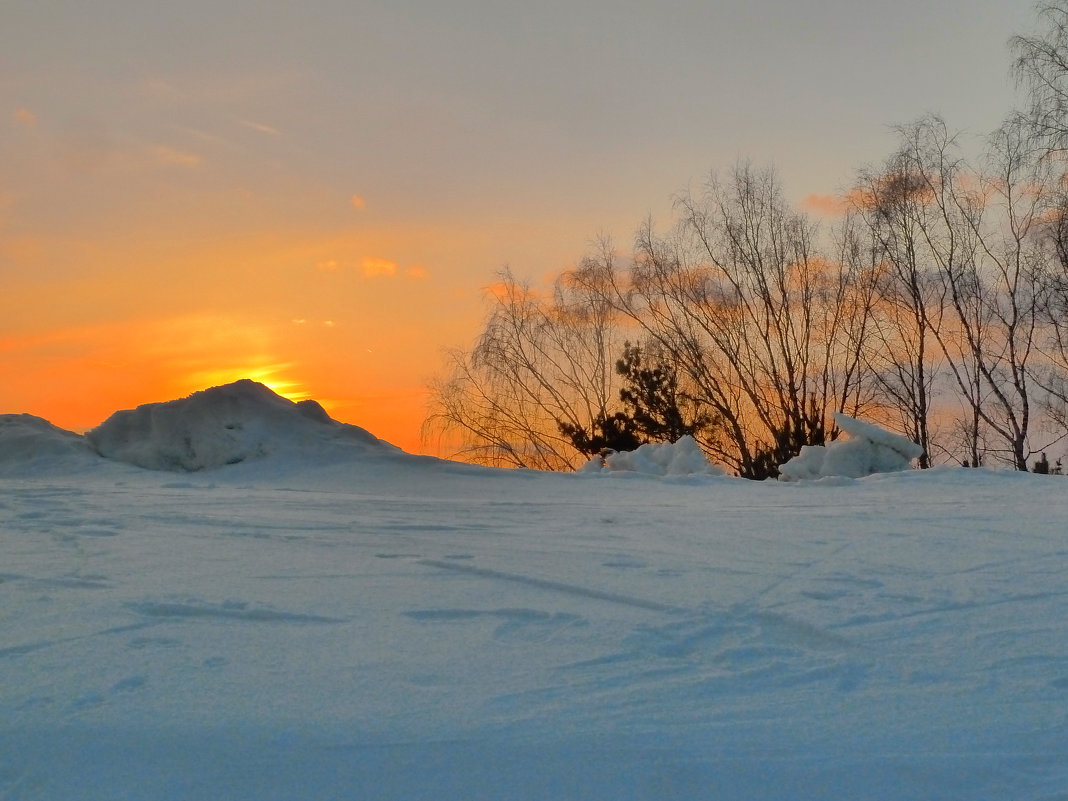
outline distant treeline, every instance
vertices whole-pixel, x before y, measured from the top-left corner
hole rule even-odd
[[[1012,38],[1013,67],[1023,102],[988,139],[981,157],[969,163],[943,120],[933,115],[900,127],[898,148],[882,163],[859,170],[833,230],[824,229],[786,201],[775,172],[744,163],[710,177],[701,193],[679,195],[670,227],[639,226],[630,254],[622,254],[606,241],[540,293],[505,270],[490,292],[491,308],[474,348],[449,352],[447,373],[432,386],[432,407],[423,430],[459,442],[458,457],[484,464],[570,470],[605,448],[623,449],[692,434],[711,457],[746,478],[766,478],[804,446],[834,439],[833,411],[880,421],[922,445],[921,468],[944,461],[974,466],[1001,463],[1026,471],[1033,456],[1068,435],[1068,0],[1040,7],[1038,34]]]

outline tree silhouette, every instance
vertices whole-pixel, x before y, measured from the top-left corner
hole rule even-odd
[[[677,368],[670,362],[658,360],[649,363],[640,346],[625,342],[622,357],[616,362],[615,369],[624,382],[618,394],[625,410],[598,416],[589,430],[566,422],[560,422],[560,430],[580,452],[593,456],[606,450],[627,451],[650,442],[674,442],[683,436],[694,436],[713,425],[715,419],[696,410],[684,411],[686,399],[680,395]]]

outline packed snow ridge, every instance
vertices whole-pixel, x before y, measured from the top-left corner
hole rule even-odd
[[[922,448],[905,437],[836,412],[834,418],[838,428],[849,435],[848,439],[837,440],[826,446],[803,446],[799,455],[779,466],[780,480],[789,481],[835,477],[858,478],[878,473],[894,472],[909,469],[912,461],[920,456]],[[613,452],[592,459],[580,469],[581,474],[627,472],[659,476],[723,475],[725,471],[719,466],[709,461],[692,436],[684,436],[674,443],[651,443],[643,445],[633,451]]]
[[[889,432],[879,427],[836,412],[834,417],[837,427],[849,435],[849,439],[835,441],[826,446],[803,446],[799,455],[779,466],[781,480],[791,481],[829,477],[858,478],[878,473],[894,472],[909,469],[911,462],[923,453],[922,447],[903,436]]]
[[[182,399],[144,405],[112,414],[106,421],[83,436],[56,427],[42,419],[28,415],[0,415],[0,474],[24,475],[84,469],[100,461],[100,457],[153,470],[192,472],[271,458],[283,465],[322,464],[350,461],[374,455],[404,455],[402,451],[359,427],[334,421],[318,403],[310,399],[294,403],[255,381],[247,379],[201,391]]]
[[[394,456],[441,463],[435,459],[411,456],[359,427],[334,421],[315,400],[294,402],[280,396],[262,384],[247,379],[201,391],[182,399],[141,405],[134,409],[119,411],[84,436],[60,429],[43,419],[25,414],[0,415],[0,475],[22,476],[83,471],[101,464],[102,459],[152,470],[194,472],[256,462],[294,469]],[[834,415],[837,426],[851,437],[825,446],[805,446],[797,457],[780,466],[781,479],[788,481],[836,476],[857,478],[872,474],[907,469],[921,451],[918,445],[901,436],[841,414]],[[725,470],[709,461],[693,437],[685,436],[673,443],[649,443],[629,452],[615,452],[594,459],[579,470],[583,473],[632,473],[664,477],[723,475]]]
[[[100,460],[98,456],[82,436],[55,426],[42,418],[27,414],[0,414],[0,475],[33,475],[48,470],[56,465],[65,465],[74,471]]]
[[[321,457],[329,459],[350,452],[353,445],[400,451],[361,428],[334,421],[316,401],[306,400],[296,403],[278,395],[262,384],[246,379],[202,391],[183,399],[142,405],[135,409],[116,412],[102,424],[86,434],[87,441],[103,456],[154,470],[198,471],[278,455],[293,455],[301,451],[315,450]]]
[[[692,436],[684,436],[674,443],[650,443],[642,445],[634,451],[612,452],[603,457],[594,457],[578,471],[584,473],[611,472],[630,472],[660,476],[724,475],[725,470],[709,461]]]

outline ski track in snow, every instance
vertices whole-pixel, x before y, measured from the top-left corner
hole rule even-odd
[[[791,487],[717,478],[696,484],[557,476],[451,476],[399,471],[268,483],[220,472],[177,482],[159,474],[0,481],[0,799],[112,798],[135,792],[154,798],[244,797],[285,798],[791,798],[1054,798],[1068,786],[1068,549],[1064,487],[1043,479],[950,471]]]

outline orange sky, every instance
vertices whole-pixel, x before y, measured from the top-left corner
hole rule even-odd
[[[58,236],[8,237],[2,253],[9,271],[0,303],[4,321],[0,343],[3,411],[30,411],[64,428],[83,429],[97,424],[113,411],[146,402],[167,400],[244,377],[254,378],[292,399],[317,398],[336,418],[360,425],[408,450],[422,451],[417,432],[425,410],[425,385],[438,369],[441,348],[468,341],[477,328],[481,308],[478,287],[458,287],[425,266],[428,241],[440,247],[469,233],[414,229],[403,233],[403,245],[380,232],[375,239],[353,231],[296,231],[211,237],[202,242],[163,241],[156,235],[99,241]]]
[[[955,0],[832,1],[817,8],[787,0],[742,3],[638,2],[621,15],[612,0],[514,6],[471,1],[337,4],[247,0],[169,4],[109,0],[100,4],[15,3],[5,7],[0,32],[0,413],[32,412],[70,430],[92,427],[116,410],[173,398],[240,377],[258,378],[293,398],[315,397],[336,417],[417,452],[427,383],[440,369],[442,348],[468,345],[477,334],[484,307],[480,294],[504,265],[522,277],[543,277],[574,265],[600,233],[611,234],[625,253],[642,219],[670,217],[673,195],[743,156],[778,166],[788,190],[815,212],[828,212],[856,166],[885,157],[894,139],[889,127],[936,108],[955,126],[982,132],[994,127],[1011,103],[1005,38],[1032,23],[1031,0],[971,0],[966,14]]]
[[[22,139],[36,175],[57,174],[50,186],[65,189],[35,213],[39,189],[8,193],[0,212],[0,412],[30,412],[72,431],[93,427],[116,410],[184,396],[197,390],[247,377],[259,380],[291,399],[316,398],[336,419],[356,424],[411,452],[439,452],[419,439],[428,382],[440,371],[442,349],[470,343],[482,317],[482,286],[490,284],[506,249],[528,267],[544,268],[541,258],[566,266],[560,243],[542,245],[565,231],[572,241],[562,247],[582,251],[581,223],[546,218],[516,222],[489,215],[477,223],[445,213],[427,221],[413,215],[399,221],[376,208],[374,199],[352,191],[333,191],[283,173],[277,177],[283,188],[254,191],[216,166],[212,153],[176,155],[174,148],[114,143],[88,162],[68,162],[40,116],[21,107],[0,122]]]

